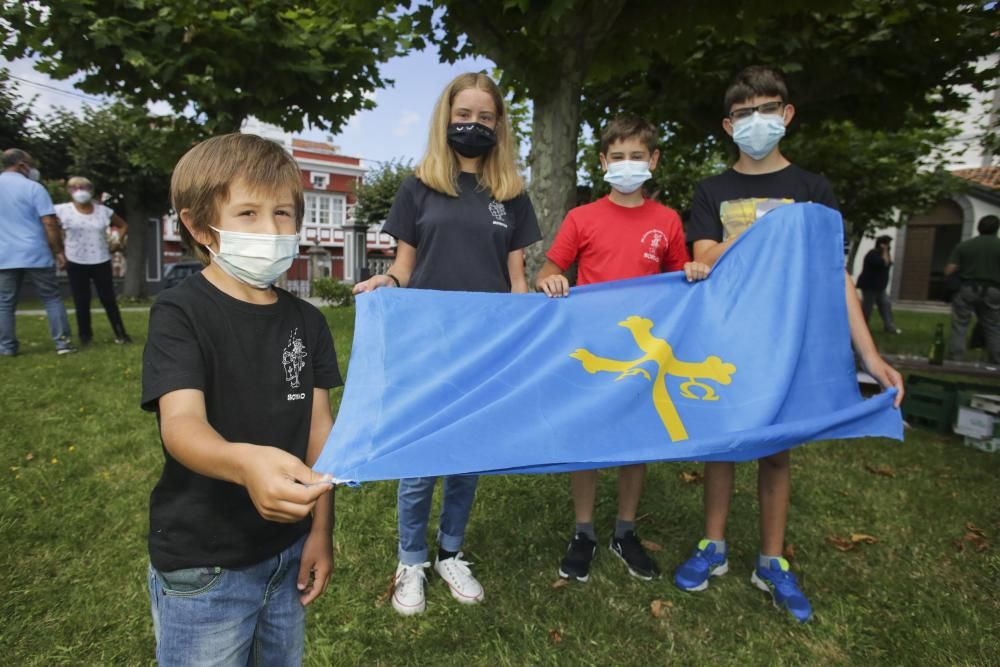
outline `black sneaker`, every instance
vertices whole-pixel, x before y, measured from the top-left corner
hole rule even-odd
[[[634,531],[629,531],[621,538],[612,538],[609,549],[623,561],[631,575],[642,580],[651,580],[660,576],[660,571],[657,565],[648,555]]]
[[[597,543],[581,532],[576,534],[569,544],[566,554],[560,563],[559,576],[565,579],[573,578],[581,582],[588,582],[590,565],[596,552]]]

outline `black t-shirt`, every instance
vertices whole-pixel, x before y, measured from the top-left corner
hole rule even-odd
[[[687,240],[692,243],[701,240],[711,240],[721,242],[741,233],[766,212],[782,204],[814,202],[839,210],[838,204],[828,180],[822,175],[814,174],[795,165],[789,165],[783,169],[767,174],[753,175],[743,174],[731,169],[702,181],[695,188],[690,221],[687,230]]]
[[[278,288],[276,304],[253,305],[224,294],[199,273],[161,294],[151,309],[148,337],[143,356],[142,409],[159,413],[158,398],[179,389],[197,389],[203,391],[208,422],[225,440],[278,447],[304,460],[307,451],[314,388],[331,388],[342,384],[330,331],[320,311]],[[165,467],[151,495],[149,548],[152,565],[162,571],[205,566],[242,567],[257,563],[284,550],[309,529],[310,520],[289,524],[269,521],[260,516],[243,486],[197,474],[176,461],[164,447]]]
[[[889,269],[891,265],[891,261],[887,262],[883,257],[881,248],[876,247],[867,253],[864,259],[862,271],[857,281],[857,288],[868,291],[882,291],[887,287],[889,278]]]
[[[396,195],[383,231],[416,248],[416,263],[408,285],[413,288],[459,291],[510,292],[511,282],[507,263],[509,253],[527,246],[542,239],[532,204],[525,193],[503,203],[492,198],[488,190],[479,185],[475,174],[461,173],[457,180],[458,198],[431,189],[413,175],[404,181]]]

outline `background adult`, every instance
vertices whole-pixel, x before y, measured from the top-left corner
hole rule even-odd
[[[952,310],[949,355],[952,359],[962,359],[966,348],[966,334],[972,315],[975,314],[982,328],[990,361],[994,363],[1000,363],[1000,239],[997,235],[1000,224],[1000,217],[989,215],[980,219],[977,226],[979,236],[958,244],[952,252],[945,268],[945,275],[957,274],[960,282],[959,290],[953,297],[951,303]]]
[[[61,299],[55,268],[64,266],[65,258],[58,223],[50,196],[38,181],[40,177],[30,155],[22,150],[13,148],[4,151],[0,160],[3,170],[0,174],[0,356],[15,356],[20,348],[15,331],[15,310],[21,285],[25,276],[33,283],[47,314],[50,335],[59,355],[74,352],[67,313]]]
[[[112,276],[111,255],[108,238],[109,226],[117,231],[119,238],[124,238],[127,231],[127,223],[110,208],[93,200],[94,186],[90,180],[81,176],[73,176],[67,180],[67,188],[72,201],[56,205],[55,210],[63,231],[67,273],[75,307],[80,345],[88,345],[93,337],[90,308],[91,296],[90,286],[92,281],[114,332],[116,344],[130,343],[131,339],[126,332],[116,300]]]
[[[857,286],[862,292],[862,308],[866,323],[869,322],[873,306],[877,305],[886,332],[896,334],[903,333],[895,325],[887,289],[889,278],[890,269],[893,263],[891,259],[891,236],[883,235],[876,238],[876,246],[865,255],[862,271],[857,282]]]

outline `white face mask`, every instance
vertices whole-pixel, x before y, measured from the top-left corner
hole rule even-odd
[[[775,147],[785,134],[784,114],[773,114],[763,115],[755,111],[751,117],[737,122],[733,124],[733,138],[739,149],[755,160],[760,160],[766,157]]]
[[[28,172],[25,176],[30,180],[37,182],[41,181],[40,180],[40,173],[38,169],[34,167],[30,167]]]
[[[221,230],[212,227],[219,235],[219,249],[217,253],[207,246],[206,247],[213,256],[213,262],[229,275],[251,286],[262,289],[270,287],[283,274],[290,268],[298,252],[299,234],[283,235],[244,233]]]
[[[637,190],[647,180],[653,177],[649,169],[649,163],[643,161],[624,160],[608,163],[607,170],[603,178],[616,190],[623,194],[629,194]]]
[[[92,193],[87,190],[75,190],[71,195],[74,201],[80,204],[86,204],[92,200]]]

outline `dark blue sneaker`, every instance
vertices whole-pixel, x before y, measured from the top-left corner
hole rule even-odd
[[[586,534],[581,532],[576,534],[570,542],[566,553],[560,564],[559,576],[564,579],[575,579],[581,582],[588,582],[590,565],[596,553],[597,543],[589,538]]]
[[[693,555],[676,570],[674,580],[678,588],[685,591],[692,592],[705,590],[708,586],[710,577],[723,575],[728,572],[728,562],[725,554],[716,553],[716,545],[709,540],[703,539],[699,544]]]
[[[608,548],[623,561],[631,575],[642,580],[648,581],[659,577],[661,573],[656,563],[650,558],[637,535],[632,531],[627,531],[622,538],[613,537]]]
[[[771,558],[768,568],[757,567],[751,577],[751,583],[758,588],[771,594],[774,605],[779,609],[783,608],[790,612],[795,619],[801,623],[805,623],[811,619],[812,613],[811,605],[798,586],[796,578],[789,570],[789,563],[783,558]]]

